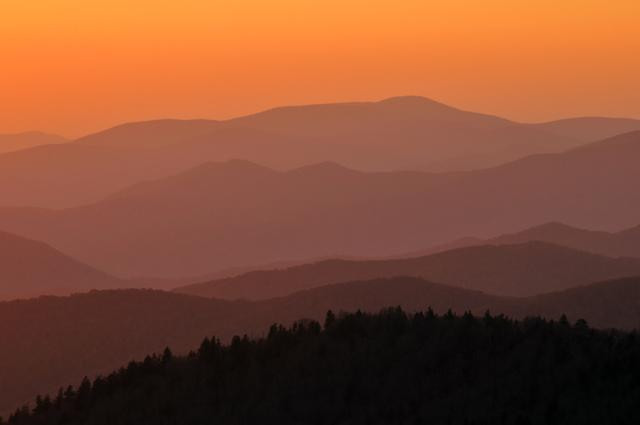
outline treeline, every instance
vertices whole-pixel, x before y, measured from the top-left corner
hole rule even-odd
[[[324,325],[311,321],[299,322],[287,329],[274,325],[265,339],[235,338],[225,347],[215,338],[204,340],[198,350],[183,357],[174,356],[169,349],[92,382],[87,378],[76,388],[60,389],[57,395],[38,397],[33,407],[22,407],[7,419],[10,425],[203,424],[443,424],[640,424],[640,340],[637,333],[592,330],[585,322],[548,321],[537,318],[515,321],[502,316],[437,315],[430,311],[410,315],[397,308],[374,315],[359,313],[336,316],[328,312]]]

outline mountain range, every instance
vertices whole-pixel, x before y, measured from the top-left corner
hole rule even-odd
[[[529,240],[522,236],[509,245],[506,236],[495,238],[499,243],[461,247],[422,256],[387,259],[332,258],[310,261],[276,263],[244,272],[244,268],[231,269],[210,277],[174,279],[152,278],[120,279],[79,262],[44,243],[5,233],[0,231],[0,274],[3,284],[0,288],[0,301],[44,295],[63,295],[95,289],[136,288],[168,289],[180,285],[175,292],[212,298],[227,299],[261,300],[284,296],[302,290],[347,281],[402,276],[415,276],[453,286],[507,296],[531,296],[570,288],[590,280],[604,280],[629,276],[640,275],[640,259],[629,257],[614,258],[536,240],[535,236],[540,233],[534,229],[560,225],[543,225],[518,234],[532,236]]]
[[[48,243],[78,260],[117,276],[145,276],[178,277],[203,275],[226,268],[265,263],[337,256],[379,257],[409,252],[469,235],[485,238],[552,221],[568,222],[581,227],[613,230],[635,226],[640,215],[640,200],[635,183],[640,180],[640,131],[622,135],[557,154],[536,155],[494,168],[470,172],[437,174],[420,172],[360,172],[331,163],[323,163],[282,172],[240,160],[205,164],[171,177],[137,184],[93,204],[61,210],[30,208],[0,208],[0,229]]]
[[[195,349],[205,336],[216,336],[227,343],[235,335],[264,336],[272,324],[324,318],[327,310],[375,312],[395,305],[409,311],[493,313],[518,318],[540,315],[555,320],[565,313],[571,320],[584,319],[597,328],[640,329],[640,199],[637,188],[640,177],[640,120],[588,117],[529,124],[455,108],[426,98],[405,96],[380,101],[282,107],[228,120],[159,120],[124,124],[73,140],[35,132],[0,137],[0,415],[42,393],[51,393],[84,377],[107,373],[168,346],[178,354]],[[576,332],[594,332],[585,327],[575,326]]]
[[[56,208],[71,207],[98,201],[112,193],[142,181],[156,179],[179,173],[208,161],[220,162],[235,158],[241,158],[280,170],[289,169],[324,161],[338,162],[348,167],[368,171],[390,170],[457,171],[491,167],[533,154],[557,152],[625,132],[640,129],[640,121],[610,118],[580,118],[537,124],[524,124],[489,115],[463,111],[426,98],[406,96],[381,101],[283,107],[225,121],[201,120],[161,120],[123,124],[64,144],[40,146],[0,155],[0,204],[6,206],[30,206]]]

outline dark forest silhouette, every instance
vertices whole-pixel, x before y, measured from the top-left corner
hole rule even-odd
[[[244,423],[311,424],[525,424],[538,425],[568,424],[639,423],[640,414],[636,404],[640,394],[637,383],[640,378],[640,340],[636,333],[594,331],[582,319],[571,325],[564,316],[557,322],[531,318],[516,322],[501,316],[456,316],[449,312],[439,317],[431,311],[410,315],[392,308],[374,316],[358,312],[337,318],[329,311],[323,327],[315,321],[298,322],[288,329],[274,325],[265,339],[234,338],[227,347],[214,338],[204,340],[199,349],[184,357],[175,357],[170,350],[130,364],[109,375],[91,381],[85,378],[77,388],[61,388],[57,395],[37,396],[33,409],[21,408],[8,418],[11,425],[175,424]]]

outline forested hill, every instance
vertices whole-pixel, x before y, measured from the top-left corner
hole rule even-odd
[[[513,321],[505,317],[439,316],[430,312],[408,315],[396,308],[376,315],[357,313],[336,318],[329,312],[323,326],[315,322],[298,323],[288,330],[274,325],[266,338],[254,340],[237,337],[226,347],[214,339],[205,339],[198,350],[185,357],[174,357],[169,350],[91,382],[85,379],[77,389],[69,388],[51,397],[39,397],[32,411],[24,407],[9,418],[10,425],[91,424],[368,424],[633,424],[640,423],[640,409],[636,408],[640,395],[640,339],[636,333],[608,332],[592,330],[584,323],[550,322],[539,319]]]

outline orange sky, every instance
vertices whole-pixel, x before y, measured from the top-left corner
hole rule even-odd
[[[503,0],[365,0],[90,0],[0,1],[0,133],[37,129],[75,136],[125,121],[165,117],[225,118],[277,105],[354,100],[370,100],[405,94],[424,95],[459,107],[530,121],[577,115],[640,116],[640,1],[634,0]]]

